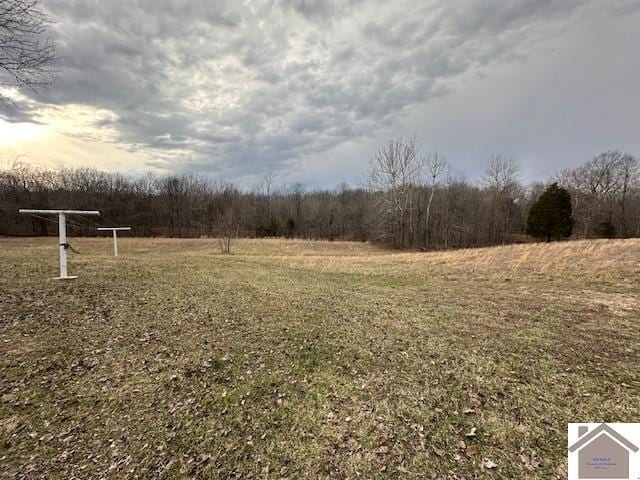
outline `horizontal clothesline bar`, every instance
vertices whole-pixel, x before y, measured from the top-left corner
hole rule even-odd
[[[102,231],[111,231],[115,230],[118,231],[127,230],[131,230],[131,227],[98,227],[97,230]]]
[[[100,215],[100,212],[96,210],[76,210],[54,209],[19,209],[19,213],[24,214],[33,214],[37,216],[37,214],[54,214],[58,215],[59,255],[59,261],[60,273],[59,277],[56,277],[56,280],[65,280],[78,278],[76,276],[69,276],[67,266],[67,249],[71,247],[67,240],[66,228],[67,220],[67,215]],[[115,231],[112,235],[116,236]]]
[[[30,214],[28,213],[39,214],[69,214],[90,215],[100,215],[100,212],[95,210],[86,211],[80,210],[47,210],[25,209],[19,209],[19,213],[25,213]]]

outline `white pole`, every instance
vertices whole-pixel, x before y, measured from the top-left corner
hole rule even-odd
[[[60,274],[59,278],[64,279],[68,278],[67,271],[67,248],[66,225],[66,217],[64,213],[59,213],[59,245],[60,259],[59,257]]]
[[[59,218],[59,262],[60,276],[53,279],[57,280],[74,279],[78,276],[69,276],[67,268],[67,248],[69,248],[66,233],[66,215],[100,215],[99,211],[65,210],[56,209],[54,210],[32,209],[19,209],[19,213],[26,214],[58,214]]]
[[[118,256],[117,231],[130,231],[132,227],[98,227],[97,230],[100,231],[112,231],[113,241],[114,258]]]

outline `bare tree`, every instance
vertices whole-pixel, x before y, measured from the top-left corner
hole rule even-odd
[[[628,234],[628,221],[627,216],[628,204],[631,197],[638,192],[640,185],[640,164],[638,159],[629,154],[622,154],[619,161],[618,169],[620,180],[620,190],[618,202],[620,208],[621,230],[621,235],[625,238]]]
[[[220,247],[223,254],[231,254],[231,247],[232,239],[238,237],[238,227],[239,223],[233,207],[228,205],[219,221],[218,234]]]
[[[510,236],[516,203],[522,188],[519,182],[519,178],[520,174],[519,169],[513,159],[498,154],[491,157],[484,179],[484,183],[488,187],[491,194],[491,210],[489,228],[489,238],[491,243],[497,243],[506,241],[510,241]]]
[[[426,208],[425,221],[425,246],[429,246],[429,240],[430,232],[429,225],[430,213],[433,200],[438,179],[448,168],[448,163],[445,157],[435,152],[422,161],[425,171],[425,173],[429,180],[430,184],[430,193]]]
[[[517,185],[519,177],[519,169],[513,159],[498,154],[491,157],[484,179],[486,185],[499,192],[505,192],[513,189],[515,185]]]
[[[55,45],[49,38],[43,38],[51,21],[42,9],[38,0],[0,0],[0,86],[18,87],[34,90],[38,88],[51,86],[55,77],[55,72],[52,67],[56,59]],[[7,99],[0,95],[0,102]]]
[[[638,160],[631,155],[622,153],[618,151],[605,151],[583,165],[574,169],[565,170],[559,174],[558,180],[573,193],[574,207],[585,238],[594,234],[608,236],[619,234],[623,236],[628,235],[628,209],[630,200],[638,191],[640,180],[640,168],[638,164]]]
[[[413,137],[406,141],[401,138],[397,140],[392,140],[375,154],[370,164],[368,179],[368,186],[370,191],[378,193],[376,205],[378,210],[378,238],[385,241],[389,241],[398,247],[412,246],[414,238],[413,229],[414,191],[420,174],[420,163],[418,157],[418,148]]]

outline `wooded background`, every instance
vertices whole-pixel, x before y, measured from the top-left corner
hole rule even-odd
[[[414,140],[392,140],[373,156],[365,183],[357,187],[341,186],[334,189],[307,191],[302,184],[276,187],[269,176],[252,189],[241,189],[237,186],[195,174],[135,177],[83,168],[48,171],[13,162],[0,171],[0,235],[57,235],[57,228],[53,219],[18,214],[18,208],[100,209],[103,218],[75,217],[69,221],[69,234],[73,236],[96,236],[96,226],[131,225],[131,235],[182,237],[220,236],[261,237],[278,236],[317,239],[341,239],[377,242],[391,247],[428,249],[484,246],[529,240],[524,233],[528,211],[545,187],[543,183],[522,184],[515,161],[498,155],[490,158],[484,178],[476,183],[454,173],[445,158],[439,154],[420,155]],[[572,237],[580,238],[640,236],[640,170],[635,156],[609,150],[579,167],[552,174],[549,181],[556,181],[571,193],[575,225]]]

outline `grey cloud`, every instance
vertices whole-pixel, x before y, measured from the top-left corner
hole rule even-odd
[[[3,101],[0,105],[0,119],[10,123],[19,123],[23,122],[32,123],[40,123],[34,116],[29,106],[19,102]]]
[[[117,119],[102,120],[95,125],[116,129],[122,147],[158,156],[149,165],[177,171],[197,170],[233,179],[273,172],[283,175],[312,158],[321,158],[339,146],[378,136],[424,105],[455,90],[455,81],[466,75],[490,75],[490,68],[526,58],[537,45],[563,32],[579,15],[590,17],[611,13],[633,11],[633,2],[613,1],[604,13],[595,1],[562,0],[412,1],[383,2],[378,0],[269,0],[250,2],[194,0],[115,0],[107,2],[87,2],[79,0],[48,0],[45,4],[57,22],[53,32],[61,53],[59,86],[33,97],[43,105],[83,104],[113,111]],[[30,118],[26,105],[24,111],[5,114],[16,118]]]
[[[309,20],[319,20],[326,21],[331,20],[335,17],[345,15],[350,12],[358,5],[362,3],[362,0],[280,0],[276,3],[284,9],[290,9],[301,15]]]

